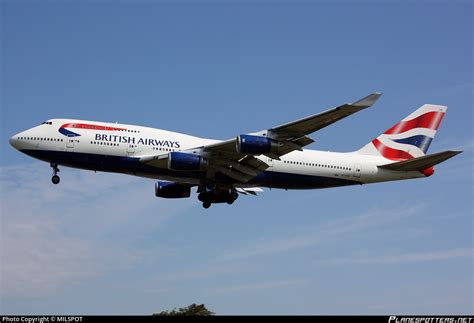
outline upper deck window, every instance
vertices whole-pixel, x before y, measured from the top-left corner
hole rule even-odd
[[[53,125],[52,124],[52,122],[48,121],[46,121],[41,124]]]

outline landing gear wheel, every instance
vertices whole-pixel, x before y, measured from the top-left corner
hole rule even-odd
[[[60,179],[58,175],[56,174],[60,171],[58,167],[58,164],[54,163],[51,163],[50,165],[53,169],[52,183],[54,184],[58,184],[60,181]]]
[[[199,193],[198,196],[198,200],[203,202],[205,199],[205,195],[203,193]]]
[[[211,206],[211,202],[205,201],[207,202],[203,202],[203,206],[206,210],[207,209]]]
[[[59,184],[60,180],[60,177],[58,175],[54,175],[52,178],[52,183],[55,184]]]
[[[205,189],[208,191],[215,190],[216,188],[216,183],[214,181],[208,180],[210,181],[207,181],[205,185]]]
[[[228,197],[226,202],[230,205],[234,203],[234,202],[238,197],[238,193],[236,191],[232,191]]]

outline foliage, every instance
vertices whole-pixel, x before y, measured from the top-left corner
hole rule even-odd
[[[157,316],[211,316],[215,314],[206,308],[204,304],[199,305],[195,304],[194,304],[189,305],[189,306],[177,309],[175,307],[173,310],[169,311],[163,311],[159,313],[155,313],[152,315]]]

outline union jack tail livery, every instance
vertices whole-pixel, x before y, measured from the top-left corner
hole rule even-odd
[[[387,130],[361,149],[356,152],[365,155],[381,156],[387,159],[395,161],[400,161],[425,156],[429,147],[446,112],[447,106],[425,104],[405,118]]]

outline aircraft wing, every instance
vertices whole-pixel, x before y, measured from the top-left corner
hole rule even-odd
[[[241,135],[228,140],[179,152],[200,156],[207,162],[207,177],[213,177],[217,173],[221,173],[239,182],[245,183],[271,166],[255,156],[264,155],[269,158],[279,160],[281,156],[296,150],[301,150],[305,146],[315,141],[306,135],[325,127],[350,115],[373,105],[381,95],[381,93],[373,93],[355,102],[342,105],[324,112],[262,131],[245,135]],[[145,156],[140,159],[141,162],[157,167],[167,168],[170,153],[161,155]]]
[[[184,151],[181,153],[194,153],[204,157],[207,161],[209,170],[214,174],[219,172],[239,182],[245,183],[265,170],[270,166],[263,161],[251,155],[243,155],[230,152],[230,153],[206,151],[205,149],[198,149],[200,150]],[[152,166],[159,168],[168,168],[170,152],[165,154],[144,156],[140,157],[140,162]]]
[[[307,135],[321,129],[350,115],[373,105],[379,98],[383,94],[375,92],[355,102],[342,105],[324,112],[262,131],[250,134],[250,135],[268,138],[276,142],[277,148],[270,153],[263,154],[270,158],[276,159],[294,150],[302,150],[303,147],[314,142],[314,140],[306,136]],[[217,152],[227,154],[242,155],[237,151],[238,137],[236,138],[202,147],[205,151],[212,152]]]
[[[344,118],[350,115],[373,105],[379,98],[383,94],[375,92],[353,103],[348,103],[315,115],[309,116],[305,118],[291,122],[269,129],[269,137],[281,139],[295,138],[310,134]]]

